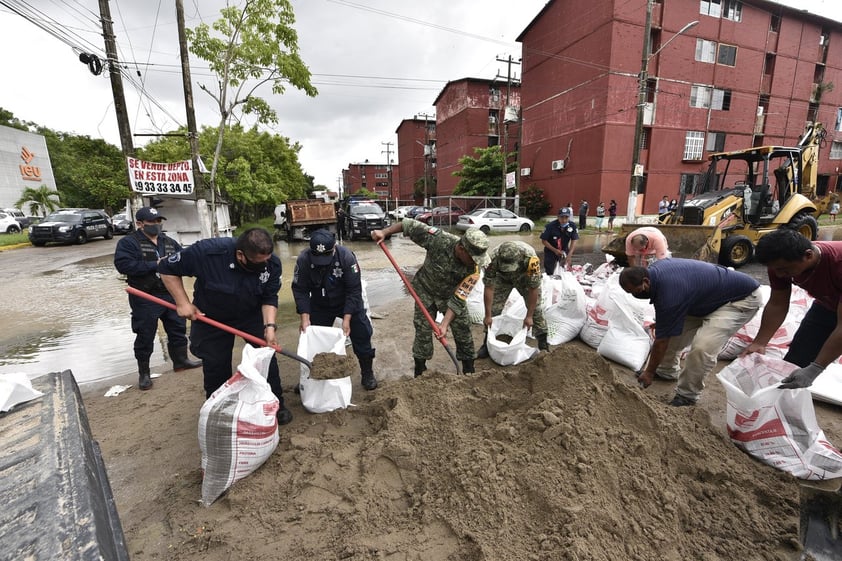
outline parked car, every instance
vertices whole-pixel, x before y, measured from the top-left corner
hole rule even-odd
[[[488,208],[480,208],[473,211],[468,214],[460,216],[456,225],[456,229],[464,231],[471,227],[476,227],[486,233],[494,231],[501,232],[526,232],[531,231],[534,226],[534,222],[528,218],[520,217],[514,213],[506,209]]]
[[[28,236],[31,243],[36,246],[42,246],[51,242],[84,244],[90,239],[96,237],[103,237],[110,240],[113,236],[113,228],[110,217],[102,210],[86,209],[60,209],[51,213],[40,222],[30,226]]]
[[[134,224],[132,221],[130,216],[125,213],[119,213],[112,216],[111,218],[114,234],[127,234],[134,230]]]
[[[393,220],[401,220],[407,216],[407,212],[412,209],[417,207],[414,205],[409,205],[407,206],[400,206],[392,210],[387,213]]]
[[[21,227],[17,220],[12,216],[4,212],[0,211],[0,233],[5,233],[12,234],[21,232]]]
[[[432,209],[430,207],[422,206],[416,206],[406,212],[406,217],[416,219],[419,214],[423,214],[428,212]]]
[[[440,207],[436,207],[429,211],[422,214],[417,215],[415,219],[431,225],[443,225],[447,226],[456,224],[460,216],[466,213],[464,210],[457,206],[446,207],[445,205]]]
[[[0,211],[10,216],[16,220],[20,226],[21,230],[26,228],[34,222],[33,217],[26,216],[20,209],[14,208],[4,208],[0,210]]]

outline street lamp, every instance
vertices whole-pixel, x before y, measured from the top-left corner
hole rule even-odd
[[[647,9],[644,33],[644,41],[642,53],[641,70],[638,79],[638,98],[633,150],[632,172],[629,195],[626,222],[634,224],[638,192],[643,175],[643,166],[640,161],[641,157],[643,130],[647,94],[648,66],[651,59],[655,56],[677,37],[698,24],[698,20],[692,21],[688,23],[672,36],[654,52],[649,55],[653,0],[647,0]]]

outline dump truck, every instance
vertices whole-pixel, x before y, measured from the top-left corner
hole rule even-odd
[[[327,229],[335,235],[337,231],[337,221],[335,205],[322,199],[302,199],[298,200],[289,200],[284,203],[277,205],[274,212],[275,216],[274,226],[276,239],[286,238],[287,241],[296,241],[309,240],[311,232],[320,229]]]
[[[809,123],[797,146],[763,146],[711,154],[709,167],[702,180],[697,194],[690,199],[683,193],[675,211],[668,214],[656,226],[666,237],[673,256],[699,259],[737,268],[751,261],[756,244],[764,235],[781,227],[794,228],[811,240],[817,239],[818,231],[817,219],[839,196],[834,192],[828,192],[819,197],[817,193],[817,173],[819,148],[827,133],[820,123]],[[630,224],[622,226],[622,233],[602,250],[615,256],[621,264],[627,263],[625,252],[625,236],[641,224]]]

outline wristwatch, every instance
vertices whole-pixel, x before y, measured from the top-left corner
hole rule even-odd
[[[269,328],[277,329],[277,325],[274,323],[266,323],[268,324],[264,324],[264,329]]]

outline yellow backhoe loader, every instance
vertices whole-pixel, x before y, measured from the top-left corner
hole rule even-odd
[[[826,132],[820,123],[809,123],[799,143],[794,147],[764,146],[711,154],[709,167],[695,196],[689,200],[683,193],[676,210],[663,217],[662,222],[654,225],[665,234],[672,256],[699,259],[737,268],[752,260],[755,245],[763,235],[782,227],[794,228],[810,239],[816,240],[818,232],[817,218],[839,197],[834,191],[817,197],[817,172],[819,147],[823,143]],[[630,224],[622,226],[622,233],[602,250],[615,256],[620,264],[626,264],[625,236],[642,224]]]

